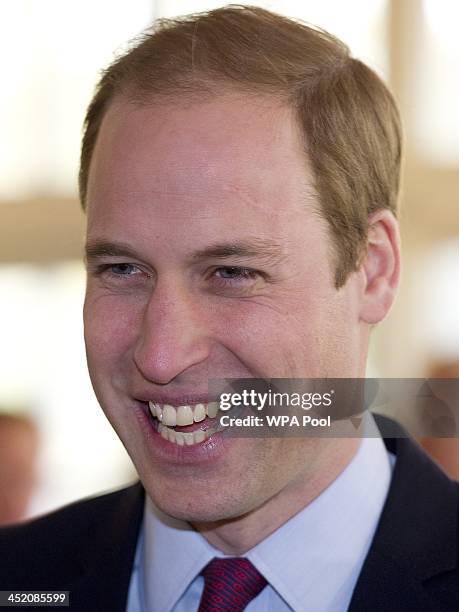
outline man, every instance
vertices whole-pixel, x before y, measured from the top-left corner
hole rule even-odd
[[[106,71],[88,111],[81,158],[80,191],[88,222],[86,251],[88,278],[84,315],[88,365],[97,398],[136,465],[142,485],[71,506],[2,536],[2,549],[10,558],[2,589],[69,589],[73,610],[201,610],[454,610],[458,605],[456,548],[457,488],[409,440],[400,438],[385,447],[381,438],[235,438],[215,429],[215,397],[209,397],[208,380],[222,378],[363,378],[371,327],[383,319],[393,302],[399,277],[399,237],[395,218],[400,166],[400,126],[392,95],[370,69],[348,55],[347,48],[332,36],[257,8],[231,7],[161,24]]]

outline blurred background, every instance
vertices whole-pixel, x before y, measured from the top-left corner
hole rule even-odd
[[[39,439],[34,492],[26,511],[27,516],[38,514],[78,498],[124,484],[136,478],[133,467],[93,396],[86,368],[82,329],[82,308],[85,278],[81,260],[85,221],[77,199],[76,184],[82,120],[101,68],[125,47],[126,42],[155,19],[214,8],[226,3],[195,0],[39,0],[17,0],[0,5],[0,66],[2,77],[0,116],[0,412],[15,414],[38,433],[30,436],[30,460],[34,459]],[[250,2],[328,29],[346,42],[354,54],[371,65],[391,87],[399,103],[405,124],[406,154],[400,216],[403,246],[403,278],[398,300],[389,317],[373,334],[368,375],[383,377],[421,377],[433,375],[459,377],[459,36],[459,2],[455,0],[281,0],[273,2]]]

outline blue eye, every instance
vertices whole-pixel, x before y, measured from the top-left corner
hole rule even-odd
[[[116,264],[112,264],[107,267],[113,274],[123,276],[131,275],[139,271],[137,267],[132,264],[124,263],[120,263]]]
[[[257,275],[256,271],[245,268],[235,267],[230,266],[228,267],[224,267],[218,268],[215,272],[219,280],[232,281],[241,282],[254,279]]]
[[[88,278],[98,279],[100,285],[110,290],[111,289],[118,291],[125,291],[150,289],[152,285],[152,275],[139,264],[123,262],[112,263],[88,264]]]

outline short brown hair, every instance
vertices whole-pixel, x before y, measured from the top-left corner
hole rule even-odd
[[[137,40],[129,51],[112,63],[102,76],[86,115],[79,178],[80,198],[84,209],[90,163],[102,119],[114,97],[123,94],[136,103],[151,104],[154,97],[192,96],[206,92],[215,95],[229,89],[265,93],[284,99],[294,108],[304,135],[305,152],[314,172],[315,186],[322,212],[330,227],[335,261],[335,282],[337,289],[344,284],[350,272],[356,269],[365,250],[369,214],[380,208],[388,208],[396,215],[401,155],[401,131],[399,115],[392,95],[378,76],[362,62],[351,57],[345,44],[326,32],[257,7],[230,6],[177,19],[160,19]]]

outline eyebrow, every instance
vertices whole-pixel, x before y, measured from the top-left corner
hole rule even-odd
[[[191,258],[192,262],[197,263],[209,259],[224,259],[232,257],[251,258],[262,259],[271,262],[282,259],[284,255],[284,250],[281,245],[272,240],[256,238],[249,240],[239,241],[224,243],[216,243],[194,253]]]
[[[125,257],[137,259],[140,259],[140,255],[128,245],[123,243],[117,243],[101,240],[100,241],[88,242],[85,247],[85,260],[89,262],[106,257]]]
[[[196,264],[209,259],[224,259],[235,257],[253,259],[257,258],[271,264],[281,261],[285,255],[284,248],[278,243],[269,239],[254,238],[247,240],[212,244],[191,254],[190,262]],[[85,258],[87,262],[92,261],[106,257],[125,257],[137,259],[142,259],[142,256],[134,249],[127,244],[123,243],[112,242],[104,240],[99,240],[87,243],[85,249]]]

